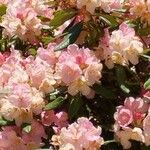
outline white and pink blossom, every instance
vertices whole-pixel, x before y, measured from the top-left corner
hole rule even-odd
[[[69,147],[73,147],[71,148],[81,150],[85,149],[90,150],[95,150],[99,148],[100,148],[103,143],[103,138],[101,138],[101,129],[102,128],[98,127],[97,128],[93,126],[92,122],[91,122],[86,118],[82,117],[78,119],[77,122],[74,123],[68,126],[68,128],[62,128],[60,133],[59,138],[60,143],[59,148],[62,149]]]

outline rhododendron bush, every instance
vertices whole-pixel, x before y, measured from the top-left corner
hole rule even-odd
[[[36,149],[63,150],[120,150],[125,149],[142,150],[146,150],[150,149],[150,0],[0,0],[0,150],[32,150]]]

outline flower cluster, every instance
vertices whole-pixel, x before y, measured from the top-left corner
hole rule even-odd
[[[0,0],[0,150],[31,150],[44,148],[54,150],[81,150],[116,149],[120,150],[134,147],[138,149],[136,145],[146,148],[150,145],[150,59],[150,0]],[[110,146],[108,145],[113,142]]]
[[[12,37],[16,35],[22,39],[24,40],[28,40],[33,43],[36,42],[37,38],[36,37],[40,36],[41,32],[41,29],[45,27],[44,26],[41,21],[38,17],[38,16],[42,16],[46,17],[51,18],[52,14],[52,10],[50,9],[48,5],[46,5],[46,1],[44,0],[40,1],[36,0],[12,0],[12,1],[10,0],[7,5],[7,8],[6,13],[3,17],[3,20],[1,24],[0,25],[5,28],[4,33],[4,35]]]
[[[119,26],[119,30],[113,31],[111,35],[109,33],[108,29],[105,30],[105,35],[102,39],[100,43],[100,48],[99,53],[101,53],[100,56],[101,59],[105,60],[105,63],[109,69],[114,67],[114,64],[127,65],[131,62],[134,66],[135,65],[139,63],[139,55],[142,54],[143,50],[143,45],[139,38],[135,35],[135,33],[134,29],[130,27],[125,23],[124,23]],[[102,51],[101,49],[102,47]]]
[[[67,122],[68,118],[68,114],[67,113],[62,111],[63,112],[60,112],[56,113],[52,110],[48,111],[43,111],[41,114],[41,116],[42,124],[46,126],[50,126],[50,125],[54,124],[53,129],[55,132],[55,133],[59,133],[62,127],[66,127],[68,124],[68,120]]]
[[[89,87],[91,86],[95,83],[99,83],[101,76],[102,65],[99,60],[95,57],[94,53],[87,48],[79,48],[77,45],[73,44],[75,45],[70,45],[67,49],[67,51],[63,52],[62,53],[59,58],[58,61],[56,68],[57,67],[56,71],[58,75],[61,78],[62,82],[68,86],[68,91],[71,95],[75,95],[79,92],[86,96],[92,96],[93,94],[92,89]]]
[[[94,83],[98,82],[101,77],[101,73],[102,65],[96,58],[92,52],[88,49],[79,49],[77,45],[70,45],[66,51],[59,54],[54,52],[54,47],[55,49],[56,44],[49,44],[46,50],[42,47],[37,50],[37,56],[35,59],[31,56],[25,59],[21,57],[20,53],[12,48],[10,55],[5,60],[5,56],[2,55],[2,63],[0,69],[1,70],[0,77],[1,79],[0,84],[2,88],[7,91],[2,96],[0,103],[1,104],[0,111],[2,116],[6,119],[11,120],[15,119],[17,125],[21,125],[23,123],[30,123],[33,118],[33,114],[40,114],[45,103],[44,99],[44,95],[53,91],[55,86],[60,86],[58,85],[64,84],[64,86],[68,86],[68,91],[71,95],[75,95],[79,92],[86,96],[90,95],[92,91],[90,88]]]
[[[28,84],[29,80],[29,77],[24,67],[21,63],[22,59],[19,52],[13,49],[10,55],[4,60],[0,68],[1,71],[0,76],[1,79],[0,84],[1,88],[0,105],[0,112],[3,117],[11,121],[11,120],[15,120],[16,123],[19,127],[23,122],[27,123],[31,122],[33,118],[33,114],[40,114],[44,105],[43,93],[42,93],[35,88],[30,86],[30,84]]]
[[[80,9],[84,7],[85,6],[87,11],[88,11],[92,14],[94,14],[95,10],[97,7],[101,7],[105,12],[109,12],[114,9],[120,9],[122,6],[124,0],[89,0],[91,1],[85,0],[77,0],[77,7]]]
[[[54,145],[58,145],[60,149],[61,150],[71,150],[69,149],[76,150],[84,150],[82,149],[89,150],[96,150],[101,147],[101,146],[103,143],[103,138],[100,137],[101,133],[101,128],[99,127],[95,128],[91,122],[86,118],[82,117],[83,118],[78,118],[77,122],[74,123],[68,126],[68,128],[62,128],[59,135],[55,135],[52,137],[52,141]]]
[[[149,16],[150,12],[150,0],[145,1],[143,0],[129,0],[130,6],[130,14],[134,16],[136,18],[140,17],[142,22],[144,22],[144,26],[150,25],[150,14]]]
[[[129,149],[131,146],[131,144],[129,140],[133,140],[142,142],[146,144],[147,146],[150,145],[149,139],[150,135],[148,130],[149,130],[149,121],[150,116],[149,111],[150,113],[148,100],[149,98],[150,100],[150,97],[147,99],[144,98],[145,96],[142,98],[136,98],[130,97],[125,99],[123,107],[122,105],[117,107],[117,111],[114,115],[114,117],[116,121],[114,128],[116,136],[116,140],[117,138],[119,142],[120,141],[124,148],[125,149]]]
[[[46,138],[46,135],[43,127],[40,123],[36,121],[32,121],[31,128],[31,129],[30,133],[24,132],[26,131],[21,130],[21,128],[14,126],[4,127],[2,131],[0,133],[0,148],[6,150],[4,149],[9,149],[14,150],[14,149],[18,150],[22,149],[23,150],[29,150],[38,148],[43,145],[42,143],[42,139],[40,138]]]

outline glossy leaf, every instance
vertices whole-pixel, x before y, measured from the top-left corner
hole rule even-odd
[[[62,97],[58,97],[58,98],[51,102],[45,106],[44,110],[49,110],[57,108],[61,106],[64,102],[64,98]]]
[[[50,43],[50,42],[54,40],[54,38],[50,36],[46,36],[48,37],[42,37],[42,42],[46,45]]]
[[[144,84],[144,88],[147,90],[149,90],[150,88],[150,77]]]
[[[36,56],[37,52],[35,48],[30,48],[28,51],[30,55],[35,56]]]
[[[93,88],[96,93],[97,94],[98,94],[107,99],[112,99],[116,98],[116,96],[114,92],[107,88],[101,85],[94,85],[94,87]]]
[[[118,26],[118,23],[115,17],[108,15],[101,15],[100,18],[101,19],[107,24],[113,28]]]
[[[119,85],[122,91],[126,93],[130,93],[130,89],[129,89],[125,86],[125,82],[127,79],[125,68],[122,66],[118,66],[120,65],[117,66],[115,72],[116,70],[116,78]]]
[[[83,25],[83,23],[81,22],[79,23],[78,23],[68,30],[68,34],[64,37],[64,39],[55,49],[55,51],[57,51],[61,50],[65,48],[71,44],[73,44],[77,39],[82,29]]]
[[[53,27],[54,28],[56,28],[63,24],[64,22],[72,18],[76,15],[77,12],[73,9],[64,9],[66,10],[61,10],[57,11],[54,15],[54,19],[51,20],[49,25]]]
[[[121,85],[120,87],[122,90],[123,91],[126,93],[130,93],[130,91],[125,85]]]
[[[6,126],[8,123],[9,122],[1,118],[0,119],[0,126]]]
[[[83,104],[83,102],[80,96],[77,96],[73,98],[72,99],[69,106],[69,114],[70,118],[72,118],[76,116],[79,110]]]

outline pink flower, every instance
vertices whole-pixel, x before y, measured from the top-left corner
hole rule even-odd
[[[119,27],[119,31],[120,29],[124,35],[124,36],[128,36],[131,37],[135,36],[135,32],[134,29],[129,27],[126,23],[122,23]]]
[[[87,149],[91,150],[95,150],[99,148],[100,148],[103,143],[103,138],[100,137],[101,133],[101,128],[99,127],[95,128],[91,122],[86,118],[82,117],[77,120],[77,124],[76,122],[68,126],[70,127],[66,128],[62,128],[60,134],[60,146],[59,144],[60,149],[67,146],[69,144],[71,144],[74,149],[80,150]]]
[[[1,70],[0,77],[1,78],[0,85],[12,85],[14,83],[24,83],[28,82],[28,78],[29,79],[27,74],[25,70],[22,66],[17,64],[5,63],[5,65],[4,63],[0,69]]]
[[[49,93],[53,91],[54,89],[53,85],[57,84],[56,83],[52,68],[47,64],[41,62],[37,60],[34,61],[34,62],[27,65],[26,64],[26,69],[28,74],[30,78],[31,84],[34,88],[35,87],[41,91],[45,93]]]
[[[22,138],[25,143],[25,144],[29,145],[31,143],[35,145],[33,146],[39,147],[43,145],[42,142],[42,138],[46,138],[46,133],[45,135],[44,127],[38,122],[33,120],[31,126],[31,131],[29,133],[23,132]]]
[[[1,53],[0,54],[0,66],[4,63],[5,59],[4,55]]]
[[[44,79],[46,75],[45,74],[46,66],[45,66],[42,64],[35,61],[31,64],[28,64],[26,67],[26,69],[29,75],[31,82],[32,86],[36,87],[38,90],[39,86],[43,83],[42,82]]]
[[[125,127],[132,123],[133,119],[133,115],[131,110],[130,112],[130,109],[127,109],[127,108],[123,106],[119,106],[117,109],[117,111],[114,115],[114,117],[118,125],[122,127]]]
[[[55,133],[59,133],[62,127],[66,127],[68,124],[67,119],[68,121],[68,116],[66,112],[62,112],[64,111],[58,113],[54,113],[54,111],[52,110],[48,111],[45,111],[41,113],[42,123],[43,124],[46,126],[49,126],[53,124],[54,122],[53,130],[54,128]]]
[[[136,127],[135,128],[131,129],[133,128],[123,128],[123,130],[118,131],[114,134],[116,134],[117,141],[118,139],[119,143],[120,141],[124,149],[129,149],[131,147],[131,143],[130,140],[136,140],[134,141],[144,142],[145,140],[144,136],[141,129]]]
[[[34,43],[36,39],[36,36],[40,36],[42,27],[41,20],[37,18],[37,13],[31,7],[27,7],[27,3],[24,1],[23,3],[21,0],[17,0],[17,3],[16,1],[12,1],[9,3],[8,4],[6,13],[3,17],[1,25],[2,26],[5,28],[4,33],[4,34],[9,36],[11,37],[15,35],[16,35],[20,38],[24,40],[28,40]],[[24,3],[24,5],[21,4]]]
[[[10,49],[10,53],[7,55],[5,55],[9,57],[6,57],[6,62],[4,63],[8,64],[15,65],[20,65],[20,63],[22,60],[21,54],[19,50],[15,50],[13,45]]]
[[[50,43],[47,48],[47,49],[42,48],[42,47],[37,50],[37,54],[36,58],[40,58],[42,60],[46,62],[50,65],[52,66],[56,64],[57,60],[57,57],[55,52],[54,51],[54,50],[56,46],[56,44],[54,43]]]
[[[135,15],[136,13],[136,16],[142,16],[142,14],[146,12],[146,4],[144,0],[130,0],[129,3],[130,1],[130,5],[131,9],[130,7],[130,12],[133,16],[133,13]]]
[[[93,85],[95,83],[99,83],[102,76],[101,73],[103,67],[102,64],[94,63],[93,63],[87,67],[84,71],[85,78],[88,84],[89,85]]]
[[[52,7],[51,9],[47,3],[47,0],[40,0],[42,1],[34,0],[19,0],[13,1],[15,0],[10,0],[9,2],[8,0],[6,14],[3,16],[1,26],[5,27],[4,34],[9,36],[11,37],[15,35],[24,40],[27,40],[31,42],[32,43],[36,43],[38,42],[37,37],[38,36],[41,34],[41,29],[45,27],[49,27],[45,24],[45,25],[42,24],[40,18],[39,20],[38,16],[43,16],[49,18],[49,19],[52,18],[54,9],[53,11]]]
[[[108,68],[112,68],[115,66],[112,64],[128,65],[129,63],[129,62],[134,65],[138,64],[139,60],[139,56],[142,52],[143,54],[143,45],[139,38],[135,35],[135,32],[133,28],[129,27],[126,23],[122,23],[119,27],[119,30],[116,30],[112,32],[111,37],[110,35],[109,37],[108,30],[104,31],[106,32],[104,37],[100,44],[101,44],[100,47],[101,48],[103,49],[102,56],[103,57]]]
[[[142,22],[144,27],[150,25],[150,17],[149,15],[150,11],[150,7],[149,3],[150,4],[149,0],[145,1],[146,0],[129,0],[130,6],[130,11],[129,9],[131,16],[132,14],[135,18],[139,18],[139,17],[141,18],[141,22]]]
[[[97,59],[94,53],[87,48],[81,47],[83,48],[79,48],[76,44],[71,44],[73,45],[69,45],[66,51],[62,52],[59,57],[58,62],[56,66],[56,74],[59,76],[60,80],[68,86],[68,93],[74,96],[75,95],[79,92],[86,96],[93,95],[90,86],[91,86],[95,83],[98,83],[101,77],[102,65],[100,62],[101,61]]]
[[[87,11],[88,11],[92,14],[94,14],[96,7],[99,7],[100,5],[100,0],[89,0],[91,1],[85,0],[77,0],[77,7],[80,9],[85,6]]]
[[[23,123],[29,123],[31,122],[33,117],[33,113],[36,114],[42,113],[41,112],[41,111],[44,105],[44,102],[42,93],[41,93],[34,88],[32,88],[26,83],[27,84],[21,83],[17,83],[9,87],[8,88],[9,93],[1,100],[1,105],[0,112],[2,116],[8,120],[15,120],[17,126],[19,126]]]
[[[0,4],[7,4],[9,1],[10,0],[0,0]]]
[[[123,4],[124,0],[100,0],[101,6],[101,7],[104,11],[108,13],[114,9],[121,9]]]
[[[8,83],[9,79],[11,76],[14,69],[14,68],[6,64],[4,64],[0,69],[0,79],[1,77],[0,85],[3,86],[1,85],[6,85]]]
[[[66,84],[68,85],[69,84],[76,80],[80,77],[82,72],[79,66],[76,64],[72,62],[69,61],[65,63],[61,66],[60,65],[61,69],[59,70],[60,72],[61,80]]]
[[[68,118],[68,114],[65,112],[61,111],[61,112],[56,113],[56,118],[57,118],[54,122],[56,126],[53,127],[53,128],[55,132],[55,133],[59,133],[60,132],[62,127],[66,127],[68,124],[68,120],[67,122]]]
[[[3,131],[0,132],[0,149],[7,150],[21,150],[19,149],[27,150],[40,148],[42,145],[43,147],[42,138],[46,138],[46,135],[44,129],[42,125],[36,121],[32,121],[31,127],[31,131],[28,133],[22,130],[22,128],[14,126],[7,126],[3,128],[2,127]]]
[[[11,75],[8,81],[8,85],[12,85],[14,83],[27,83],[29,81],[29,77],[26,71],[23,67],[19,65],[15,65],[15,67],[12,73],[11,74]]]
[[[143,112],[141,113],[147,112],[149,107],[148,103],[147,103],[141,98],[136,98],[136,99],[132,97],[128,97],[130,98],[126,98],[124,102],[124,106],[131,110],[133,112]]]
[[[47,4],[47,0],[39,0],[41,1],[37,0],[26,0],[26,2],[28,5],[28,7],[32,7],[36,13],[40,16],[44,16],[50,19],[51,19],[53,15],[53,11],[54,11],[51,7],[50,9],[50,5]]]
[[[106,28],[104,30],[104,37],[101,38],[101,47],[103,48],[107,48],[109,45],[110,35],[109,30],[110,29]]]
[[[56,119],[56,118],[55,114],[53,110],[49,110],[51,111],[43,111],[41,114],[42,124],[46,126],[50,126]]]
[[[31,106],[32,101],[30,93],[31,93],[31,90],[29,85],[27,84],[17,84],[13,86],[13,89],[10,96],[8,97],[8,101],[16,107],[18,107],[27,108],[30,104]]]
[[[13,129],[5,127],[3,130],[3,131],[0,132],[0,149],[5,150],[9,150],[7,149],[12,150],[16,149],[14,150],[21,150],[19,149],[24,150],[26,150],[26,146],[24,144],[23,140],[19,137],[18,137],[16,133]]]
[[[143,96],[149,103],[150,100],[150,90],[148,90]]]
[[[150,114],[148,114],[143,121],[143,127],[145,139],[145,143],[148,147],[150,144],[150,123],[149,125],[150,119]]]
[[[26,67],[26,66],[33,63],[34,61],[34,57],[32,56],[30,56],[24,59],[20,62],[25,69]]]
[[[22,61],[21,55],[20,55],[19,51],[15,50],[14,50],[13,46],[11,49],[11,53],[10,54],[4,53],[4,55],[3,55],[5,60],[2,65],[0,69],[0,85],[3,86],[5,85],[14,83],[18,82],[22,83],[20,82],[27,82],[28,80],[28,76],[25,71],[23,67],[20,63],[20,61]]]
[[[93,62],[98,62],[97,58],[95,57],[94,53],[87,48],[80,48],[75,44],[71,44],[73,45],[69,45],[67,49],[67,51],[62,53],[59,58],[59,62],[62,63],[69,60],[72,61],[77,64],[81,66],[79,67],[83,67]]]
[[[81,79],[76,80],[69,85],[68,88],[68,93],[73,96],[74,96],[78,93],[81,92],[84,96],[88,96],[91,92],[92,90],[88,85],[84,77],[79,78]]]
[[[128,97],[130,98],[126,98],[124,102],[124,106],[120,106],[117,108],[117,112],[114,115],[114,117],[119,126],[124,127],[125,127],[132,123],[133,122],[139,125],[143,122],[140,122],[144,119],[145,115],[145,114],[148,110],[149,106],[149,104],[144,101],[144,100],[140,98],[136,98],[136,99],[132,97]]]

